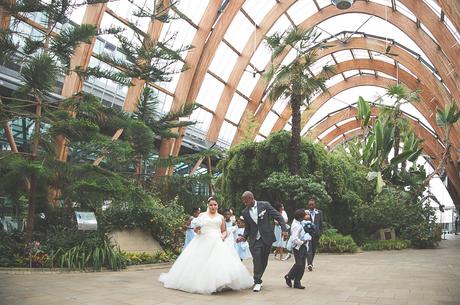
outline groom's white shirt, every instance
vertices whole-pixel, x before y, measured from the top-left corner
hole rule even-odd
[[[249,212],[250,216],[256,224],[258,223],[257,206],[257,201],[255,200],[254,206],[250,208]],[[257,232],[256,240],[260,239],[261,236],[259,230]]]

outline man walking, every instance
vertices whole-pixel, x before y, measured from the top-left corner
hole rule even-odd
[[[323,231],[323,216],[322,211],[316,208],[316,201],[313,197],[308,202],[308,208],[311,219],[315,227],[315,232],[312,237],[311,248],[307,257],[308,270],[311,271],[313,270],[313,262],[315,255],[319,242],[320,237]]]
[[[254,283],[253,292],[259,292],[262,287],[262,276],[267,266],[269,255],[273,242],[276,240],[273,228],[269,219],[273,218],[278,222],[281,227],[283,239],[287,239],[288,231],[283,216],[271,206],[269,202],[261,201],[256,201],[252,192],[247,191],[242,194],[242,201],[246,207],[242,212],[245,223],[244,237],[237,238],[237,242],[244,241],[249,239],[249,245],[251,253],[253,257],[254,275]]]

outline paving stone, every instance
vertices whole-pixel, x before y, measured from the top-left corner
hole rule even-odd
[[[250,290],[242,291],[228,291],[211,295],[199,295],[165,289],[157,279],[160,274],[169,270],[165,265],[162,269],[146,267],[119,272],[68,273],[24,272],[8,273],[0,271],[0,305],[167,305],[290,305],[294,304],[313,305],[460,305],[460,266],[460,235],[450,240],[442,241],[440,249],[431,250],[415,250],[411,249],[399,251],[366,252],[353,255],[333,255],[317,254],[314,271],[305,273],[303,283],[308,288],[304,290],[297,290],[286,287],[282,277],[292,266],[294,260],[280,261],[271,259],[264,277],[264,287],[260,293],[254,293]],[[244,262],[248,269],[252,270],[251,261]]]

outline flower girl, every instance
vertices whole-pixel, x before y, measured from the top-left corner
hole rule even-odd
[[[249,245],[247,241],[241,241],[235,243],[235,248],[241,260],[245,259],[249,259],[253,257],[252,256],[250,252]],[[245,224],[243,218],[242,220],[242,217],[237,220],[237,227],[238,227],[235,232],[235,241],[236,239],[237,241],[238,237],[243,237],[244,235]]]
[[[193,208],[192,211],[191,215],[188,220],[185,226],[185,240],[183,248],[184,250],[195,236],[197,234],[194,232],[194,228],[192,227],[192,223],[199,215],[201,211],[200,212],[200,208]]]

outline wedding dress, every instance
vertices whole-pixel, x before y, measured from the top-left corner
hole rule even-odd
[[[192,293],[209,294],[226,289],[238,290],[250,288],[253,284],[253,278],[241,261],[235,249],[222,241],[221,234],[221,225],[223,220],[222,216],[218,214],[214,217],[210,217],[205,213],[200,216],[202,223],[201,233],[196,235],[195,237],[179,256],[169,271],[160,275],[159,280],[163,283],[166,288],[176,289]]]

